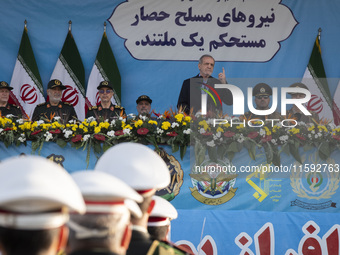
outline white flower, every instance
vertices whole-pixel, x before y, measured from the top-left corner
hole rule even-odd
[[[110,124],[110,125],[115,126],[116,122],[115,124],[116,120],[112,120]]]
[[[55,116],[54,119],[56,121],[61,120],[61,117],[59,116]]]
[[[92,123],[90,122],[96,121],[95,117],[92,116],[87,118],[87,123]]]
[[[26,138],[24,134],[22,134],[20,135],[22,136],[17,139],[22,143],[26,141]]]
[[[261,128],[259,133],[261,136],[265,136],[266,135],[266,131],[265,130]]]
[[[163,131],[162,129],[157,127],[156,133],[159,134],[163,134],[164,133],[164,129]]]
[[[189,135],[190,135],[191,131],[192,132],[190,128],[182,131],[184,132],[182,133]]]
[[[148,120],[146,119],[148,118],[144,115],[139,115],[139,119],[143,120],[144,121]]]
[[[53,135],[51,133],[47,132],[43,135],[45,136],[45,141],[47,141],[47,142],[53,138]]]
[[[37,120],[37,124],[38,126],[45,123],[44,122],[43,120],[39,120],[38,122]]]
[[[0,128],[0,133],[2,133],[4,129]]]
[[[90,137],[90,135],[88,134],[83,137],[83,141],[87,141]]]
[[[127,129],[123,129],[123,133],[126,134],[128,134],[129,135],[131,131],[129,128],[125,128]]]
[[[107,132],[107,135],[111,137],[114,137],[115,135],[115,131],[112,130],[112,131]]]
[[[179,123],[175,122],[174,121],[171,125],[172,128],[179,127]]]
[[[159,115],[161,116],[157,117],[157,119],[163,119],[163,115]]]
[[[271,140],[272,144],[276,145],[277,144],[276,139],[273,139]]]
[[[288,139],[289,138],[288,135],[282,135],[284,136],[280,136],[279,139],[280,140],[283,142],[286,142]]]
[[[206,143],[208,145],[206,146],[213,147],[215,146],[214,140],[211,141]]]
[[[63,131],[64,135],[65,138],[69,138],[69,136],[73,134],[73,131],[64,129]]]
[[[16,122],[20,125],[24,123],[24,120],[22,119],[17,119]]]
[[[214,140],[218,140],[221,136],[221,132],[217,132],[216,134],[213,134],[213,138]]]
[[[200,128],[199,133],[200,131],[200,135],[201,134],[207,133],[206,132],[204,128]]]

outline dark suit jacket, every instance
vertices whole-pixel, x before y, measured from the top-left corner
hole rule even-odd
[[[149,234],[136,230],[133,229],[132,232],[131,240],[126,254],[128,255],[132,255],[147,254],[147,253],[151,246],[153,242]]]
[[[201,98],[202,90],[201,90],[203,83],[203,78],[198,75],[197,76],[184,80],[178,100],[177,106],[178,110],[181,106],[185,113],[189,114],[191,108],[193,108],[193,113],[195,113],[201,109]],[[211,91],[206,87],[204,88],[209,90],[213,96],[217,104],[216,106],[212,98],[208,94],[207,99],[207,105],[208,111],[213,111],[217,110],[221,112],[222,108],[217,96]],[[232,95],[230,91],[226,89],[215,89],[218,94],[223,102],[228,105],[233,105],[233,100]],[[210,86],[214,88],[214,84],[222,84],[217,78],[209,77],[207,83]]]

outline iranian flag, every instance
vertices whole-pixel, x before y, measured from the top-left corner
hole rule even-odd
[[[320,38],[320,29],[319,33],[315,41],[311,55],[305,72],[303,78],[302,82],[308,87],[311,93],[311,98],[307,105],[307,109],[314,112],[318,113],[320,119],[326,120],[330,121],[333,120],[332,107],[332,100],[325,72],[321,55]]]
[[[83,64],[77,47],[71,31],[70,27],[62,49],[51,77],[51,79],[59,79],[67,88],[63,90],[62,101],[67,102],[73,105],[75,109],[77,116],[79,120],[83,120],[85,117],[85,90],[84,86],[85,82],[85,73]]]
[[[45,99],[43,93],[43,88],[41,79],[34,55],[28,35],[27,27],[25,23],[25,25],[23,33],[17,58],[11,80],[10,85],[13,89],[10,93],[9,103],[13,103],[20,106],[23,116],[31,118],[36,105],[45,102]]]
[[[340,82],[339,82],[336,90],[334,95],[333,102],[333,110],[334,124],[338,126],[340,125]]]
[[[97,54],[95,62],[91,71],[87,87],[86,98],[86,105],[88,108],[99,104],[100,100],[98,96],[98,92],[97,87],[102,80],[110,81],[114,87],[114,95],[112,98],[112,103],[116,105],[121,105],[120,97],[121,99],[121,78],[118,67],[116,63],[115,58],[109,43],[106,33],[104,28],[104,31],[100,45]]]

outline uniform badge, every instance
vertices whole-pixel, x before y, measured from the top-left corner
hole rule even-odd
[[[114,106],[111,106],[110,109],[112,111],[114,111]]]
[[[263,87],[261,87],[260,90],[261,93],[265,93],[265,88]]]

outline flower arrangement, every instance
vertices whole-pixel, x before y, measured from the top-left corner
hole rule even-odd
[[[300,122],[295,126],[284,125],[280,122],[274,123],[264,123],[253,119],[250,126],[249,121],[225,116],[219,116],[220,121],[216,123],[213,118],[204,118],[200,116],[189,116],[182,113],[169,110],[155,117],[137,116],[120,117],[109,122],[108,120],[97,122],[95,118],[88,118],[81,122],[71,121],[64,125],[60,117],[54,117],[50,120],[32,122],[27,119],[16,119],[12,116],[0,117],[0,141],[4,143],[6,147],[13,145],[26,145],[28,140],[32,142],[32,150],[40,152],[45,142],[54,142],[63,148],[68,143],[77,149],[87,149],[87,163],[92,149],[98,155],[117,143],[129,141],[147,144],[153,144],[158,150],[158,144],[167,144],[171,146],[173,152],[180,150],[181,158],[185,155],[187,146],[191,144],[195,147],[196,160],[203,161],[207,151],[210,158],[216,161],[227,156],[231,161],[236,153],[246,148],[251,158],[255,160],[256,148],[263,148],[266,154],[267,162],[277,165],[280,163],[280,154],[283,152],[293,156],[297,161],[302,162],[299,153],[299,147],[309,150],[314,147],[318,148],[320,159],[327,159],[334,150],[340,149],[340,126],[324,123],[307,124]]]

